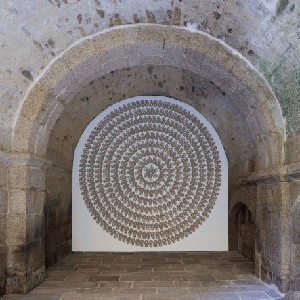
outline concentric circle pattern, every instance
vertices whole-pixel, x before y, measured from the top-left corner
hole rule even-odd
[[[105,230],[120,241],[137,246],[158,247],[176,242],[192,233],[208,218],[218,196],[221,183],[221,164],[218,151],[213,138],[191,107],[178,101],[171,102],[159,100],[138,100],[119,104],[117,108],[106,114],[90,134],[82,153],[79,170],[79,184],[84,201],[92,216],[101,226]]]

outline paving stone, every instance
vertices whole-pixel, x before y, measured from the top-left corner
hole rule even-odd
[[[256,300],[271,299],[263,292],[247,292],[243,293],[237,293],[237,294],[240,298],[242,300]]]
[[[151,282],[147,281],[149,282],[133,282],[133,286],[134,288],[145,287],[174,287],[174,283],[171,281],[157,281]]]
[[[93,276],[89,277],[88,281],[95,282],[110,281],[119,281],[120,277],[118,276]]]
[[[240,300],[240,299],[237,294],[233,293],[228,293],[224,294],[218,293],[208,293],[206,294],[200,294],[199,296],[199,300]]]
[[[120,295],[129,294],[156,294],[156,288],[116,288],[113,290],[113,294],[122,294]]]
[[[74,299],[90,299],[129,300],[157,299],[161,300],[168,299],[177,300],[182,299],[186,300],[215,299],[238,300],[251,299],[279,299],[281,293],[264,284],[253,275],[250,267],[239,270],[236,265],[244,262],[244,257],[236,253],[227,252],[215,253],[204,252],[198,253],[194,252],[186,253],[151,253],[124,253],[73,253],[47,270],[45,281],[28,295],[17,297],[35,297],[31,299],[44,299],[55,300],[62,295],[61,300]],[[2,299],[24,299],[22,298],[9,298],[5,297]],[[144,265],[135,263],[143,261]],[[198,263],[201,257],[201,264]]]

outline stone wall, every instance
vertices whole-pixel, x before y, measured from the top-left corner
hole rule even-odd
[[[7,220],[8,198],[8,155],[0,152],[0,298],[5,292],[6,281],[7,271]]]
[[[214,1],[202,0],[196,2],[192,0],[183,1],[164,0],[163,2],[151,0],[144,1],[132,0],[117,1],[113,0],[98,1],[94,0],[56,0],[42,1],[38,0],[24,1],[14,0],[7,3],[3,0],[0,4],[1,14],[6,17],[1,18],[1,26],[3,30],[1,60],[2,85],[0,91],[2,107],[0,115],[1,135],[0,143],[3,149],[8,149],[15,115],[30,85],[40,75],[51,60],[59,55],[73,43],[84,37],[114,26],[138,23],[152,23],[194,28],[205,32],[225,42],[248,58],[259,69],[265,74],[278,96],[283,106],[291,136],[299,129],[299,120],[298,116],[299,108],[299,92],[297,88],[299,64],[299,38],[298,16],[300,7],[296,0],[287,1],[283,0],[260,1],[246,0],[237,2],[232,0],[224,1]]]
[[[10,164],[8,172],[8,196],[7,231],[7,272],[6,293],[25,293],[32,289],[41,282],[43,281],[45,273],[45,241],[44,237],[45,233],[44,212],[45,190],[45,168],[44,170],[45,161],[33,158],[29,155],[12,155],[10,158]]]
[[[47,170],[47,177],[46,182],[47,190],[46,194],[45,213],[45,255],[46,267],[50,266],[66,255],[71,252],[71,226],[72,228],[71,219],[71,174],[61,169],[54,167],[49,167]]]

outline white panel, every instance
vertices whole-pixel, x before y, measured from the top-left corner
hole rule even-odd
[[[97,116],[87,127],[83,133],[78,143],[74,153],[72,188],[72,250],[75,251],[228,251],[228,172],[227,159],[223,147],[219,138],[213,127],[210,124],[200,113],[190,106],[182,102],[169,98],[158,96],[139,96],[116,103]],[[97,204],[93,204],[91,195],[84,194],[82,186],[86,186],[79,179],[79,173],[85,174],[85,179],[93,179],[95,174],[92,176],[87,175],[87,172],[83,173],[82,170],[87,170],[80,166],[80,161],[89,138],[94,129],[100,124],[104,124],[103,120],[109,118],[116,109],[122,109],[127,106],[134,103],[140,103],[145,100],[149,100],[152,104],[157,101],[162,104],[162,108],[168,104],[168,107],[178,107],[179,111],[186,111],[188,116],[192,116],[201,122],[204,127],[209,131],[208,135],[214,139],[210,143],[215,144],[219,157],[221,169],[220,173],[221,181],[219,185],[219,192],[213,208],[200,226],[186,237],[182,239],[173,241],[172,243],[156,247],[150,247],[140,246],[136,244],[132,245],[113,237],[94,220],[84,200],[84,197],[98,209]],[[112,192],[117,193],[124,182],[119,177],[129,178],[129,183],[131,184],[130,178],[136,179],[135,184],[140,184],[141,188],[133,188],[138,198],[141,197],[141,192],[146,189],[157,188],[160,183],[164,184],[160,190],[160,196],[168,190],[168,183],[163,181],[166,178],[170,178],[172,186],[179,185],[179,189],[184,184],[188,187],[190,186],[185,182],[183,183],[172,180],[177,176],[176,167],[174,161],[167,169],[163,156],[161,165],[159,162],[159,153],[157,160],[153,163],[150,159],[154,157],[152,151],[145,159],[144,150],[138,150],[139,155],[143,158],[135,160],[134,170],[129,169],[125,171],[132,172],[132,178],[122,176],[122,167],[130,166],[126,156],[126,150],[130,148],[134,142],[133,133],[128,139],[128,148],[124,141],[121,148],[123,156],[118,163],[118,175],[115,183],[116,187],[112,186]],[[186,127],[187,132],[176,132],[172,137],[194,140],[191,128],[193,125]],[[191,164],[193,170],[193,161],[198,161],[201,157],[192,156],[194,152],[189,152],[189,149],[185,149],[186,152],[182,152],[187,165]],[[106,156],[102,163],[101,171],[108,170],[105,163],[108,162],[109,170],[115,171],[109,160],[111,158]],[[170,116],[163,116],[166,131],[170,129],[168,121],[172,122],[172,116],[170,112]],[[198,182],[198,188],[203,186],[208,190],[210,190],[209,182],[205,176],[204,183]],[[177,157],[176,151],[180,151],[180,140],[176,148],[169,145],[171,154],[175,151],[173,157]],[[162,150],[165,142],[169,142],[167,135],[166,138],[161,138],[161,144],[157,147]],[[198,203],[202,203],[201,196],[196,199],[190,194],[189,199]],[[187,196],[182,196],[172,207],[166,210],[174,209],[183,198],[186,200]],[[100,146],[95,150],[100,151],[97,155],[95,153],[96,163],[99,156],[98,154],[103,152],[104,147]],[[103,142],[110,132],[101,137],[101,131],[97,136]],[[191,177],[188,171],[183,175],[185,180],[190,180]],[[96,191],[103,182],[92,183]],[[160,199],[175,199],[176,195],[169,195]],[[126,135],[126,124],[119,130],[124,130],[121,135]],[[99,220],[102,218],[101,210],[97,212]],[[164,169],[165,177],[158,177]],[[171,215],[172,226],[177,225]],[[174,124],[175,131],[182,126]],[[105,194],[106,200],[110,199],[109,193]],[[187,229],[193,221],[190,217]],[[214,180],[214,185],[218,181],[215,174]],[[189,213],[185,208],[184,212],[188,217]],[[205,169],[207,169],[207,161],[204,162]],[[215,171],[218,163],[214,162]],[[132,116],[133,120],[137,116]],[[91,145],[96,145],[93,141]],[[167,173],[172,171],[172,175]],[[149,208],[154,206],[149,204]],[[157,136],[160,134],[158,129]],[[179,170],[182,173],[183,168]],[[128,126],[130,131],[131,125]],[[153,224],[154,220],[149,223]],[[142,122],[147,125],[147,122]],[[153,185],[150,184],[153,180]],[[158,211],[157,215],[161,214]],[[142,123],[139,123],[139,127]]]

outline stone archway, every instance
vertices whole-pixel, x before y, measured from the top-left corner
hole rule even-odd
[[[130,96],[159,94],[169,96],[189,103],[201,112],[213,125],[224,143],[225,151],[229,153],[230,185],[234,185],[246,180],[257,171],[266,172],[283,163],[285,135],[284,123],[278,101],[266,81],[254,67],[239,54],[222,42],[202,32],[169,26],[141,24],[137,25],[116,27],[88,37],[72,46],[53,61],[34,83],[26,95],[15,120],[12,142],[12,148],[14,153],[24,153],[31,160],[23,161],[16,172],[22,169],[24,178],[29,178],[24,186],[29,189],[33,186],[30,180],[40,176],[44,184],[40,189],[44,197],[47,188],[46,208],[52,222],[47,229],[65,233],[53,247],[53,259],[49,263],[54,263],[57,252],[63,254],[69,250],[68,240],[70,233],[69,215],[70,186],[62,193],[64,181],[71,182],[71,168],[74,148],[84,128],[94,117],[111,104]],[[22,242],[25,247],[30,246],[35,256],[39,256],[39,263],[30,268],[27,259],[18,280],[23,281],[23,291],[28,291],[42,280],[45,268],[43,264],[45,250],[43,246],[44,237],[42,231],[38,247],[34,247],[34,242],[25,238]],[[102,86],[108,78],[112,83],[117,74],[121,88],[105,92],[106,86]],[[20,201],[26,203],[30,200],[27,195],[20,195]],[[218,99],[219,115],[214,110],[215,104],[214,99]],[[51,165],[46,172],[40,168],[46,163]],[[17,252],[11,249],[8,254],[13,259]],[[176,84],[167,81],[167,76],[177,80]],[[24,221],[28,217],[26,211],[20,214]],[[136,78],[136,83],[133,87],[129,76]],[[16,266],[11,266],[11,274],[17,271]],[[31,227],[25,226],[25,233]],[[227,127],[236,122],[235,127]],[[14,290],[12,283],[8,289]],[[194,84],[186,79],[190,77]],[[229,135],[236,131],[236,136]],[[17,237],[11,236],[12,241]],[[124,75],[131,72],[130,76]],[[43,217],[43,212],[38,213]]]

